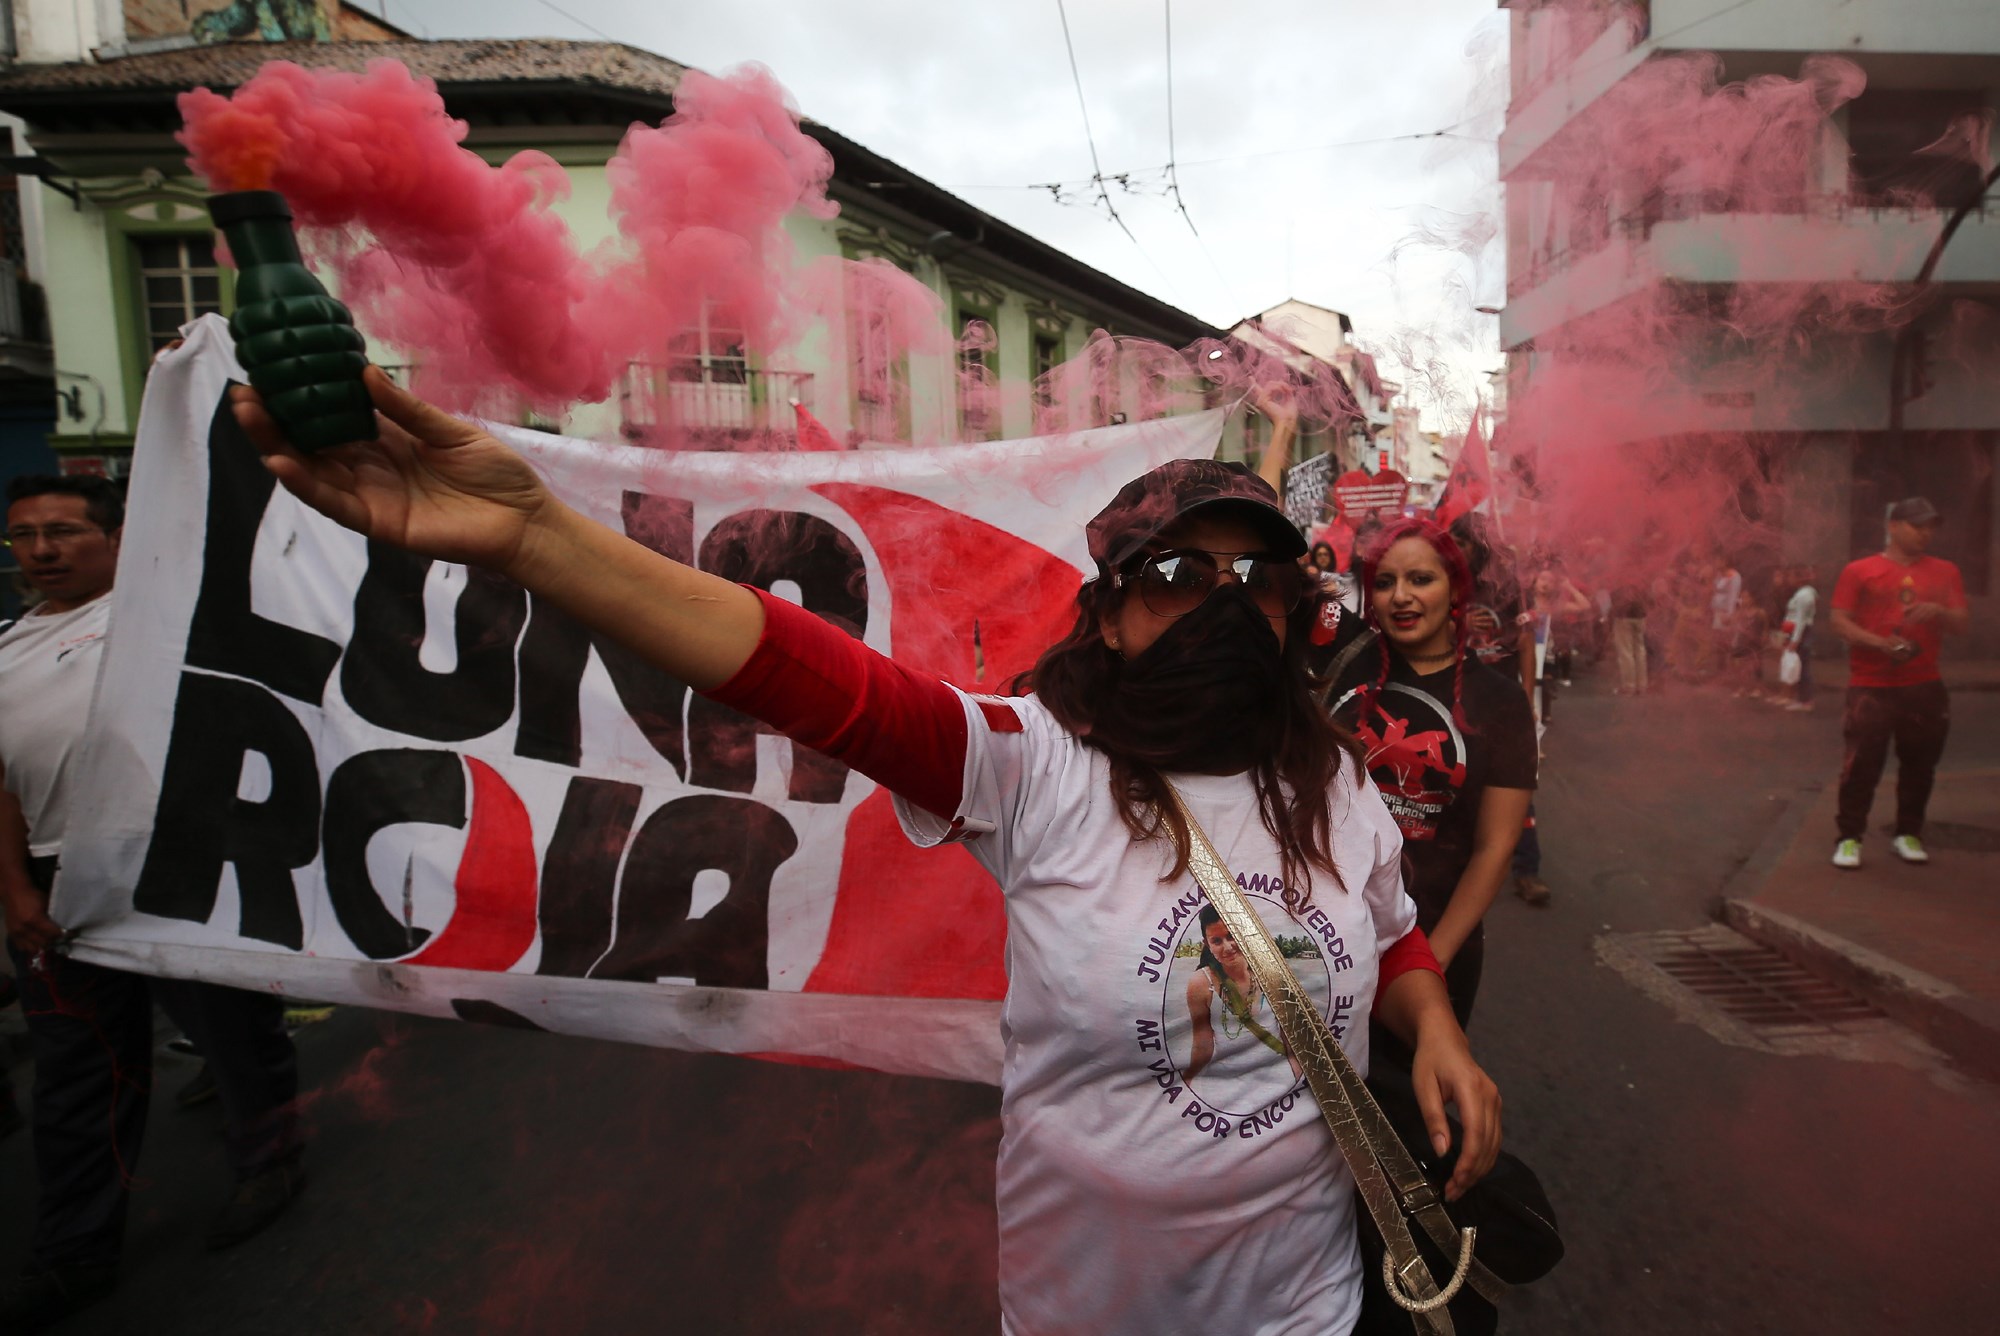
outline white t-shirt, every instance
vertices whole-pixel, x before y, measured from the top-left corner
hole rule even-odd
[[[0,765],[5,765],[5,787],[19,800],[28,830],[30,854],[39,858],[58,854],[72,806],[68,784],[70,758],[83,733],[109,628],[111,598],[106,594],[65,613],[27,614],[0,636]]]
[[[1788,643],[1795,647],[1808,629],[1812,627],[1815,618],[1817,598],[1815,589],[1810,585],[1804,585],[1795,591],[1788,602],[1785,613],[1785,620],[1791,628]]]
[[[1173,855],[1164,839],[1134,844],[1111,796],[1106,758],[1071,737],[1036,699],[962,698],[969,732],[962,801],[950,824],[898,799],[904,830],[921,846],[960,838],[1006,893],[1008,992],[1003,1007],[1002,1135],[997,1185],[1003,1330],[1013,1336],[1209,1333],[1249,1336],[1327,1336],[1348,1331],[1358,1315],[1361,1289],[1350,1174],[1308,1091],[1284,1055],[1217,1032],[1216,1061],[1190,1081],[1184,1077],[1194,1030],[1187,985],[1201,965],[1203,894],[1190,874],[1163,883]],[[1331,796],[1336,861],[1345,891],[1320,874],[1307,895],[1286,887],[1248,777],[1176,776],[1187,802],[1363,1073],[1380,953],[1415,927],[1416,910],[1400,884],[1401,837],[1373,783],[1345,763]]]
[[[1727,628],[1735,614],[1742,590],[1742,577],[1735,569],[1727,569],[1715,579],[1711,603],[1713,628],[1719,630]]]

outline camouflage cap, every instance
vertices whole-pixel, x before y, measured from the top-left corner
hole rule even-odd
[[[1286,516],[1272,487],[1242,463],[1200,459],[1172,460],[1125,484],[1111,502],[1087,525],[1088,551],[1101,570],[1114,570],[1124,565],[1163,530],[1187,515],[1212,507],[1225,507],[1256,528],[1273,553],[1294,559],[1307,551],[1307,540]]]

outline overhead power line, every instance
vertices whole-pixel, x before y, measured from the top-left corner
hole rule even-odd
[[[1067,19],[1064,0],[1056,0],[1069,63],[1082,117],[1093,170],[1091,181],[1096,187],[1096,202],[1132,243],[1141,256],[1167,286],[1177,291],[1176,285],[1140,242],[1115,207],[1107,190],[1088,115],[1087,103],[1082,86],[1073,41]]]
[[[1322,152],[1443,138],[1475,143],[1493,143],[1491,138],[1455,133],[1464,120],[1441,129],[1272,150],[1136,168],[1094,177],[1035,182],[972,182],[944,183],[945,189],[1023,190],[1061,193],[1094,186],[1099,180],[1120,186],[1129,193],[1172,193],[1164,188],[1169,169],[1197,168]],[[1161,188],[1151,191],[1147,187],[1156,180]]]
[[[1231,293],[1233,288],[1196,226],[1180,190],[1177,174],[1177,149],[1174,124],[1172,0],[1164,0],[1168,155],[1166,189],[1225,293]]]
[[[543,7],[598,36],[608,41],[616,42],[620,40],[585,20],[553,3],[552,0],[536,0]]]
[[[1104,186],[1104,178],[1089,119],[1087,104],[1082,86],[1072,38],[1066,15],[1064,0],[1056,0],[1073,80],[1079,103],[1093,170],[1092,183],[1096,185],[1098,199],[1112,220],[1137,244],[1136,238],[1119,215]]]

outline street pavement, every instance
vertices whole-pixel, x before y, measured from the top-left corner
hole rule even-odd
[[[665,1052],[345,1009],[300,1035],[313,1138],[308,1195],[269,1232],[220,1257],[201,1251],[201,1227],[226,1186],[215,1109],[176,1110],[170,1093],[193,1072],[187,1059],[164,1057],[119,1294],[59,1329],[74,1336],[203,1334],[797,1332],[887,1335],[996,1331],[992,1194],[998,1096],[986,1088]],[[1487,971],[1472,1039],[1504,1090],[1509,1147],[1539,1170],[1557,1207],[1570,1255],[1551,1277],[1517,1296],[1502,1330],[1541,1333],[1844,1333],[1975,1328],[2000,1307],[2000,1276],[1987,1246],[2000,1174],[2000,1089],[1916,1038],[1790,1054],[1739,1042],[1606,964],[1605,942],[1710,923],[1722,896],[1753,898],[1771,874],[1773,841],[1831,852],[1832,829],[1812,830],[1839,760],[1837,697],[1813,715],[1785,714],[1704,688],[1617,699],[1589,676],[1556,703],[1538,809],[1554,903],[1538,910],[1505,895],[1490,914]],[[1896,916],[1991,933],[1994,907],[1942,856],[1928,882],[1903,878],[1875,839],[1879,929],[1847,926],[1873,949],[1921,951],[1893,934]],[[1954,802],[1953,775],[2000,771],[2000,693],[1960,693],[1940,803]],[[0,1265],[19,1257],[28,1227],[29,1147],[19,1135],[0,1144]],[[1786,903],[1816,913],[1811,881],[1801,878]],[[1959,814],[1966,827],[2000,825],[1992,808]],[[1865,885],[1826,881],[1827,905]]]

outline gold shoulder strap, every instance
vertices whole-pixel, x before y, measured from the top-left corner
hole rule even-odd
[[[1455,1331],[1446,1305],[1467,1281],[1488,1300],[1497,1300],[1509,1288],[1474,1258],[1475,1229],[1456,1230],[1432,1187],[1376,1104],[1319,1011],[1280,952],[1176,787],[1167,781],[1168,795],[1186,824],[1190,838],[1190,870],[1247,959],[1259,987],[1270,1000],[1289,1052],[1297,1059],[1385,1243],[1384,1279],[1391,1296],[1413,1315],[1420,1331],[1449,1336]],[[1440,1291],[1410,1236],[1406,1216],[1416,1219],[1447,1257],[1457,1252],[1457,1268]]]

